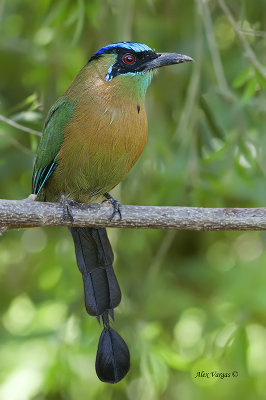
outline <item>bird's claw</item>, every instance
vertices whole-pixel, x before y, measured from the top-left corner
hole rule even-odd
[[[121,205],[119,201],[115,199],[108,193],[104,193],[104,196],[107,198],[101,202],[103,203],[108,201],[111,204],[113,208],[113,212],[110,218],[110,221],[114,218],[117,213],[119,217],[119,219],[122,219],[121,209]]]
[[[68,200],[64,194],[61,194],[61,202],[63,209],[63,214],[62,221],[66,221],[69,217],[70,218],[72,223],[74,222],[74,218],[71,207],[74,206],[79,207],[80,205],[80,203],[74,200]]]

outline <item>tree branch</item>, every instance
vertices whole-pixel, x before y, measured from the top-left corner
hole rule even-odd
[[[121,206],[122,218],[120,221],[116,216],[111,222],[109,219],[112,213],[112,207],[108,202],[101,204],[96,203],[92,204],[81,204],[80,207],[74,206],[72,208],[74,218],[74,222],[68,221],[62,221],[63,209],[61,203],[49,203],[37,202],[27,199],[23,200],[0,200],[0,231],[11,229],[39,227],[40,226],[79,226],[102,227],[135,228],[148,228],[203,231],[230,230],[266,230],[266,208],[208,208],[186,207],[131,206]]]
[[[3,122],[19,130],[21,130],[28,133],[38,136],[42,136],[42,133],[33,129],[26,127],[25,126],[18,123],[2,115],[0,115],[0,122]]]
[[[218,3],[230,22],[243,47],[246,52],[248,58],[251,63],[266,81],[266,73],[263,65],[261,64],[256,55],[245,38],[243,33],[234,18],[233,15],[225,3],[224,0],[218,0]]]

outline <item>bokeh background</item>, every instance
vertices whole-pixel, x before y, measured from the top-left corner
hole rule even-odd
[[[116,312],[116,327],[128,343],[131,351],[131,370],[125,380],[114,386],[101,383],[95,374],[94,363],[100,329],[96,320],[87,316],[84,306],[81,276],[76,266],[72,241],[66,228],[39,228],[6,232],[0,239],[0,400],[22,400],[127,399],[132,400],[183,399],[265,399],[266,381],[266,234],[261,232],[180,232],[157,230],[110,229],[109,234],[115,250],[115,267],[123,294],[123,300]],[[216,0],[128,0],[10,0],[0,1],[0,90],[0,114],[29,128],[41,131],[48,108],[67,87],[75,75],[94,52],[104,45],[117,41],[130,40],[144,42],[159,51],[179,52],[195,57],[195,63],[163,68],[154,79],[147,95],[147,108],[149,123],[149,139],[144,152],[137,164],[114,194],[123,204],[222,207],[265,207],[266,97],[266,7],[265,0]],[[0,198],[21,199],[29,195],[31,188],[31,173],[38,137],[2,122],[0,126]],[[238,378],[195,378],[198,371],[225,373],[238,372]]]

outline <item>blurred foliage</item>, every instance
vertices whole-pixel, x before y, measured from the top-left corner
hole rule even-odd
[[[83,300],[82,282],[75,261],[73,245],[68,231],[64,227],[6,232],[0,241],[0,400],[22,400],[127,399],[131,400],[182,399],[264,399],[266,387],[266,293],[265,232],[181,232],[146,230],[108,230],[115,252],[115,267],[123,293],[123,300],[116,312],[116,327],[130,346],[132,362],[130,373],[124,381],[111,387],[98,381],[93,367],[100,330],[96,320],[86,315]],[[265,0],[234,0],[226,2],[240,31],[238,35],[221,6],[222,1],[206,0],[183,1],[179,0],[56,0],[1,0],[0,5],[0,47],[1,51],[0,114],[30,128],[40,130],[49,107],[66,88],[79,70],[93,53],[105,44],[125,40],[141,41],[160,51],[177,51],[195,57],[195,64],[169,67],[161,70],[149,89],[147,103],[150,136],[143,155],[128,177],[114,193],[124,204],[175,205],[219,207],[259,207],[265,205],[266,139],[264,132],[266,124],[265,110],[266,14]],[[1,198],[14,199],[25,198],[30,192],[32,164],[38,138],[1,122],[0,131],[0,160]],[[197,371],[238,372],[238,378],[195,378]],[[251,48],[254,53],[253,58],[247,54]]]

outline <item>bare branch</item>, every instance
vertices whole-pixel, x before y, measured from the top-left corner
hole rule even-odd
[[[258,59],[256,55],[248,43],[243,33],[239,27],[233,16],[231,12],[225,3],[224,0],[218,0],[220,6],[223,11],[227,17],[235,31],[242,45],[246,52],[247,56],[252,64],[265,80],[266,80],[266,73],[264,68]]]
[[[239,31],[240,32],[246,35],[254,36],[259,37],[266,37],[266,32],[264,31],[259,31],[251,29],[244,29],[239,27],[238,29]]]
[[[201,12],[206,32],[206,35],[208,42],[212,58],[214,70],[216,75],[217,81],[222,90],[231,98],[233,98],[229,88],[224,71],[219,51],[218,50],[217,43],[215,37],[211,15],[208,5],[208,2],[205,0],[199,0],[201,5],[202,10]]]
[[[43,226],[80,226],[103,227],[132,228],[148,228],[203,231],[230,230],[266,230],[266,208],[251,208],[247,209],[235,208],[228,209],[218,208],[174,207],[136,206],[121,206],[122,219],[115,218],[111,222],[109,219],[112,213],[112,207],[108,202],[101,204],[81,204],[80,207],[73,207],[74,224],[70,221],[62,221],[63,211],[62,207],[60,203],[47,203],[37,202],[28,199],[24,200],[0,200],[0,230],[23,228],[29,228]]]
[[[26,127],[2,115],[0,115],[0,121],[1,121],[15,128],[31,134],[38,136],[42,136],[42,133],[33,129]]]

